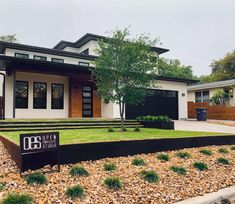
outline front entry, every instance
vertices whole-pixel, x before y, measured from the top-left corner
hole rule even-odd
[[[82,86],[82,117],[93,117],[93,87],[91,86]]]

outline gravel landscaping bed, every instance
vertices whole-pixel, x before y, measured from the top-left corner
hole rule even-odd
[[[46,174],[47,184],[37,185],[29,185],[24,178],[20,177],[18,169],[1,143],[0,144],[0,182],[5,184],[0,193],[0,198],[5,197],[8,193],[17,192],[21,194],[28,194],[32,196],[35,203],[43,204],[44,203],[61,203],[65,204],[70,203],[100,203],[105,204],[111,203],[115,204],[126,203],[173,203],[180,200],[210,192],[213,192],[228,186],[235,185],[235,150],[231,150],[231,146],[214,146],[199,148],[186,149],[179,151],[173,151],[163,152],[170,157],[162,156],[158,156],[162,153],[143,154],[135,156],[126,157],[110,158],[89,162],[83,162],[77,165],[85,168],[89,174],[85,176],[71,176],[70,172],[72,165],[65,165],[61,166],[61,173],[56,173]],[[84,194],[81,198],[71,199],[65,193],[68,187],[74,186],[78,184],[84,188]],[[111,190],[105,186],[104,180],[109,177],[118,177],[121,182],[121,189]],[[142,170],[149,171],[153,171],[158,174],[153,183],[146,181]],[[216,160],[221,157],[225,158],[229,161],[228,165],[220,163]],[[196,166],[204,167],[199,162],[205,163],[208,169],[201,171],[194,167]],[[172,170],[172,166],[179,167],[184,167],[186,174],[182,169]],[[132,162],[136,158],[142,159],[143,161]],[[190,154],[176,154],[180,152],[186,152]],[[219,150],[221,148],[225,148],[228,152]],[[204,151],[198,152],[203,149],[211,151]],[[104,164],[106,164],[106,172],[104,169]],[[72,173],[77,173],[76,168]],[[182,159],[178,156],[187,157]],[[197,161],[197,165],[193,164]]]

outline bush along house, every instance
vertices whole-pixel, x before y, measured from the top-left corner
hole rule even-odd
[[[119,113],[118,104],[114,103],[107,103],[97,95],[95,84],[91,76],[90,68],[94,68],[92,62],[97,58],[96,51],[99,39],[106,39],[106,37],[92,34],[86,34],[75,42],[61,41],[52,48],[46,48],[21,44],[4,42],[0,42],[0,77],[2,81],[1,102],[1,115],[5,118],[68,118],[72,117],[119,118]],[[138,116],[145,115],[166,115],[173,119],[180,119],[187,118],[187,84],[195,81],[179,78],[158,76],[156,80],[158,84],[158,89],[149,89],[150,94],[145,98],[144,102],[138,105],[126,106],[125,115],[127,119],[134,119]],[[158,56],[170,50],[157,47],[151,47],[152,51]]]

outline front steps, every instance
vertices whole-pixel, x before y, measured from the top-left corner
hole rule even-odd
[[[76,119],[70,119],[58,120],[54,119],[56,120],[12,120],[0,121],[0,132],[21,131],[31,131],[52,130],[57,130],[78,129],[82,129],[103,128],[109,128],[107,127],[120,128],[121,126],[121,121],[119,120],[111,120],[103,119],[105,120],[99,119]],[[125,127],[128,128],[142,127],[142,126],[138,121],[134,120],[125,120]]]

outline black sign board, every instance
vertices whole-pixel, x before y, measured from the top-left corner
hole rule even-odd
[[[56,151],[58,155],[58,162],[57,160],[58,168],[58,172],[60,168],[60,159],[59,152],[60,154],[59,145],[59,132],[42,132],[44,133],[40,133],[22,134],[20,136],[20,143],[21,163],[21,167],[22,165],[22,161],[23,161],[22,157],[25,155],[38,154],[48,152],[48,153],[53,151],[54,152]]]

